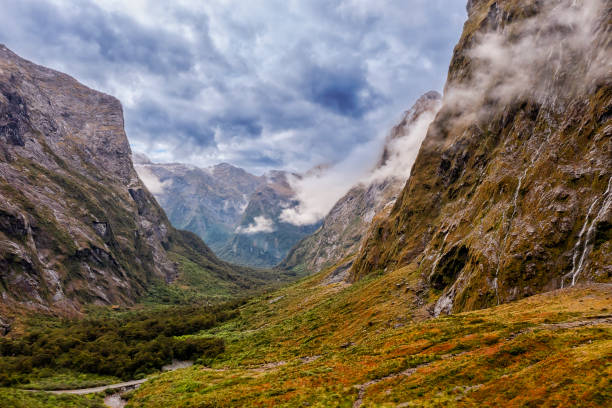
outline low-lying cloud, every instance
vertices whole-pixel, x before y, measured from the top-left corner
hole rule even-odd
[[[391,140],[386,144],[388,157],[385,162],[362,180],[362,183],[368,185],[375,182],[379,182],[392,177],[399,180],[407,180],[410,175],[412,167],[415,161],[422,143],[425,138],[430,125],[433,121],[441,105],[441,101],[436,101],[431,108],[422,113],[415,122],[409,124],[402,129],[402,136]]]
[[[297,206],[286,209],[281,213],[280,220],[296,225],[310,225],[316,223],[326,216],[336,203],[352,188],[358,184],[368,185],[390,178],[398,180],[405,180],[409,177],[411,169],[420,147],[429,127],[440,107],[440,100],[435,100],[421,113],[413,121],[409,121],[402,129],[397,129],[398,133],[395,138],[386,137],[386,143],[383,147],[385,139],[380,137],[370,143],[357,148],[344,161],[332,166],[326,166],[320,169],[308,173],[302,177],[290,179],[290,183],[296,194]],[[386,161],[379,166],[384,146],[387,154]]]
[[[274,222],[270,219],[264,216],[257,216],[253,218],[253,222],[247,226],[241,226],[237,227],[235,231],[237,234],[241,234],[250,235],[260,233],[270,233],[276,230]]]
[[[485,117],[491,108],[506,105],[520,99],[527,99],[560,107],[564,106],[564,102],[598,81],[609,76],[612,69],[609,47],[609,35],[600,35],[600,31],[605,29],[605,0],[562,0],[541,3],[537,7],[544,9],[531,18],[503,24],[500,20],[505,18],[503,10],[494,4],[489,11],[489,31],[476,37],[473,46],[467,53],[471,60],[471,80],[448,84],[443,103],[454,110],[463,112],[461,120],[472,122],[476,116]],[[598,44],[602,38],[607,38],[607,44]]]
[[[141,180],[152,194],[163,194],[165,188],[173,181],[169,180],[163,182],[152,172],[148,166],[135,164],[134,167],[138,175]]]

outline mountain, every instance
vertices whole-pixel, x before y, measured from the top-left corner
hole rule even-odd
[[[346,280],[335,278],[342,261],[287,287],[252,298],[220,319],[204,319],[195,334],[167,338],[144,332],[145,348],[162,341],[161,347],[125,358],[140,369],[142,357],[159,360],[174,341],[197,351],[198,341],[218,341],[224,350],[199,364],[152,376],[128,396],[130,407],[243,407],[248,406],[315,407],[606,407],[612,396],[609,383],[612,331],[610,267],[611,181],[611,89],[609,65],[612,9],[603,1],[549,0],[469,0],[469,17],[453,56],[441,108],[430,125],[407,182],[390,211],[375,217]],[[29,370],[25,365],[53,359],[53,355],[26,355],[34,350],[54,350],[74,338],[53,336],[64,341],[44,344],[38,326],[26,335],[2,342],[3,364],[28,379],[54,368]],[[0,387],[7,404],[54,406],[46,394]],[[93,338],[99,355],[84,353],[84,369],[98,369],[115,362],[107,337]],[[99,399],[74,396],[67,404],[89,406]],[[186,315],[183,324],[198,323],[197,313]],[[1,381],[13,380],[4,370]],[[120,329],[134,339],[130,327]],[[159,320],[149,318],[141,323],[154,324]]]
[[[199,282],[202,293],[220,296],[255,287],[269,277],[266,272],[232,266],[220,260],[192,233],[176,230],[169,223],[165,214],[139,178],[132,165],[130,148],[125,134],[121,103],[113,97],[87,88],[69,76],[34,64],[19,57],[4,46],[0,47],[0,290],[3,304],[70,310],[78,309],[85,304],[131,304],[155,284]]]
[[[608,22],[612,10],[602,2],[540,1],[497,1],[471,0],[468,5],[469,17],[451,62],[442,108],[431,125],[414,165],[410,179],[387,217],[374,223],[351,271],[351,280],[356,281],[368,275],[417,264],[421,281],[420,288],[424,301],[436,300],[432,310],[437,314],[482,308],[586,281],[609,282],[612,276],[612,119],[612,90],[609,67],[612,37]]]
[[[249,198],[265,180],[224,162],[209,168],[200,168],[183,164],[171,164],[153,163],[143,155],[135,155],[135,168],[168,215],[169,219],[175,227],[191,231],[199,235],[216,253],[232,238],[236,226],[241,222],[244,211],[249,202]]]
[[[305,238],[294,247],[279,267],[288,270],[304,270],[310,273],[317,272],[358,252],[361,242],[375,216],[381,216],[384,211],[390,209],[403,187],[409,174],[412,158],[406,156],[420,144],[428,126],[438,109],[441,98],[439,93],[433,91],[427,93],[418,99],[412,108],[405,112],[401,120],[390,132],[378,162],[365,180],[352,188],[337,202],[325,218],[321,227],[313,234]],[[348,260],[343,270],[347,271],[352,261]]]
[[[136,170],[165,210],[173,226],[195,232],[212,248],[219,257],[227,261],[255,267],[271,267],[279,263],[295,243],[315,230],[317,226],[297,226],[281,221],[279,217],[283,209],[296,205],[289,178],[300,176],[281,171],[271,171],[261,176],[256,176],[229,164],[225,163],[206,168],[177,164],[153,163],[142,155],[135,155]]]
[[[264,175],[266,182],[259,187],[251,196],[240,223],[237,227],[235,235],[219,252],[219,256],[232,262],[240,264],[263,267],[274,266],[281,262],[293,246],[303,238],[317,229],[318,225],[297,226],[281,220],[281,214],[284,209],[297,205],[294,192],[287,177],[300,177],[279,171],[272,171]]]

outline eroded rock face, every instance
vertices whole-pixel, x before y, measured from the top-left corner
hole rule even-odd
[[[183,250],[182,242],[193,239],[182,235],[171,227],[164,213],[139,178],[132,165],[130,148],[124,130],[121,104],[114,97],[89,89],[67,75],[36,65],[20,58],[5,47],[0,45],[0,290],[3,304],[22,304],[44,308],[77,309],[84,303],[129,304],[135,301],[154,280],[170,282],[178,276],[178,264],[170,257],[170,251]],[[201,250],[194,256],[208,259],[207,270],[214,270],[216,266],[225,268],[202,243]]]
[[[374,224],[352,270],[352,279],[358,279],[370,273],[417,263],[422,280],[439,299],[432,311],[443,313],[484,307],[584,281],[609,281],[612,277],[612,250],[610,226],[612,219],[612,91],[609,63],[612,54],[609,21],[612,10],[601,1],[551,1],[473,0],[468,3],[469,17],[452,60],[442,106],[423,143],[409,180],[388,217]]]
[[[383,217],[387,215],[406,182],[406,178],[392,162],[409,159],[405,157],[400,157],[398,149],[406,149],[410,146],[395,145],[404,138],[415,138],[413,142],[417,147],[420,142],[420,136],[414,134],[415,126],[423,126],[423,130],[417,129],[425,134],[426,127],[439,107],[441,95],[433,91],[427,93],[418,99],[412,108],[405,112],[401,120],[390,132],[384,148],[376,167],[372,171],[372,177],[355,186],[337,202],[325,218],[322,226],[312,235],[304,239],[294,247],[280,266],[285,269],[303,269],[309,273],[314,273],[358,252],[363,238],[375,217]],[[403,165],[409,169],[410,163]]]

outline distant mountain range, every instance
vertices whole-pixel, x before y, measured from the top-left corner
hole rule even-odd
[[[134,154],[135,169],[164,209],[173,225],[193,232],[200,236],[222,259],[244,265],[260,267],[271,267],[279,263],[296,243],[314,231],[319,225],[297,226],[279,220],[282,210],[296,205],[289,177],[301,176],[281,171],[272,171],[258,177],[230,164],[223,163],[207,168],[202,168],[181,164],[171,164],[153,163],[142,154]]]

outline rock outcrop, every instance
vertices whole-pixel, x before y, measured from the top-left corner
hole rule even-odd
[[[610,70],[612,31],[609,24],[612,10],[605,1],[471,0],[468,5],[469,17],[452,59],[442,107],[430,128],[413,167],[412,174],[389,216],[374,224],[351,272],[352,279],[356,280],[370,273],[393,270],[408,264],[418,264],[427,299],[438,299],[430,308],[435,314],[481,308],[585,281],[610,281],[612,274],[612,81]]]
[[[41,308],[77,309],[84,303],[129,304],[143,294],[152,282],[171,282],[180,276],[186,259],[214,284],[251,286],[254,281],[247,277],[251,271],[232,267],[218,260],[208,248],[189,234],[174,229],[133,168],[130,149],[124,128],[121,103],[114,97],[89,89],[67,75],[34,64],[19,57],[5,47],[0,45],[0,294],[3,304],[25,304]]]
[[[386,216],[402,189],[406,181],[411,166],[410,149],[416,149],[421,142],[429,125],[439,107],[441,96],[438,92],[432,91],[419,98],[411,109],[405,112],[401,120],[390,132],[379,160],[376,166],[365,180],[352,188],[337,202],[325,218],[321,227],[313,234],[305,238],[294,247],[279,267],[286,270],[294,270],[315,273],[324,268],[335,264],[341,260],[357,253],[362,241],[374,218]]]

